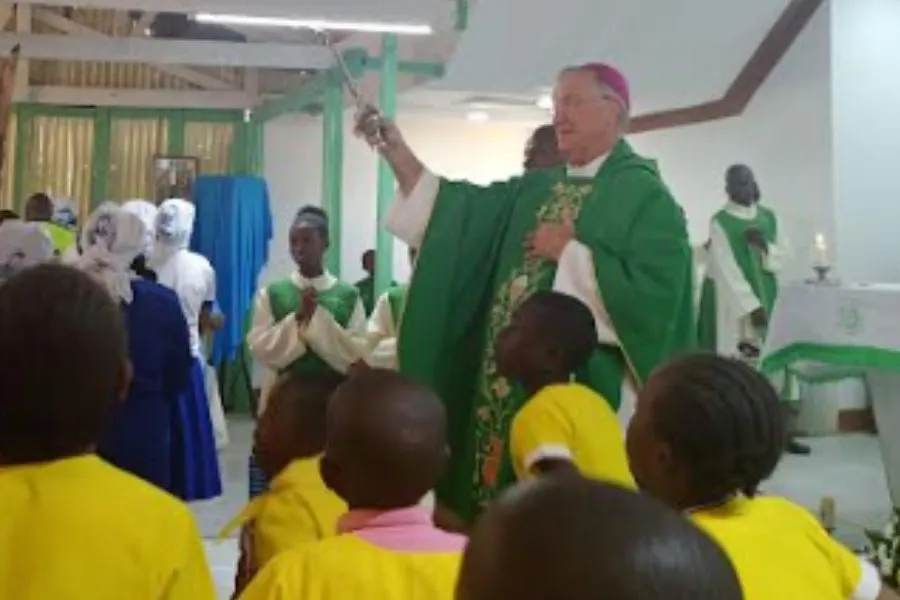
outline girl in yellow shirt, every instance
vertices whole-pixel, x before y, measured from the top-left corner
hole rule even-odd
[[[501,374],[513,383],[524,387],[529,399],[513,418],[510,434],[510,444],[513,468],[519,481],[549,471],[576,470],[584,476],[633,488],[634,484],[628,467],[623,433],[617,415],[606,400],[588,387],[571,382],[574,372],[587,363],[597,344],[593,317],[586,306],[573,297],[555,292],[543,291],[530,296],[513,314],[509,325],[498,336],[496,352],[498,368]]]
[[[116,404],[124,400],[131,380],[121,309],[110,293],[84,273],[58,265],[43,265],[21,273],[0,285],[0,540],[0,598],[12,600],[86,599],[97,600],[214,600],[215,592],[197,528],[187,507],[163,491],[103,462],[94,452]]]
[[[326,410],[328,399],[343,379],[340,375],[285,375],[275,383],[270,392],[267,410],[261,415],[255,434],[254,453],[261,469],[270,483],[267,491],[255,498],[221,533],[226,536],[239,526],[244,526],[241,548],[241,557],[238,564],[235,595],[239,594],[258,571],[281,552],[335,535],[338,520],[347,510],[346,503],[324,485],[320,472],[320,459],[325,446]]]
[[[776,470],[784,445],[786,430],[778,394],[761,374],[741,362],[709,354],[694,354],[674,359],[654,373],[641,393],[626,437],[631,466],[639,487],[687,514],[721,544],[735,565],[747,600],[895,600],[899,597],[881,584],[878,571],[829,536],[809,512],[785,499],[760,495],[759,486]]]
[[[246,600],[293,599],[302,600],[452,600],[465,537],[437,530],[429,513],[418,505],[421,498],[438,482],[447,461],[444,407],[431,391],[392,371],[364,368],[341,386],[329,402],[325,451],[321,466],[324,482],[347,502],[350,510],[338,523],[339,535],[280,554],[257,575],[240,599]]]

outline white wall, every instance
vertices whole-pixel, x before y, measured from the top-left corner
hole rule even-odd
[[[833,126],[835,149],[835,190],[840,272],[846,277],[858,281],[900,281],[900,237],[897,233],[900,222],[900,190],[897,173],[900,162],[900,26],[900,3],[895,0],[832,0],[832,90],[834,103]]]
[[[759,180],[764,202],[775,209],[792,248],[792,256],[787,271],[788,277],[808,276],[811,272],[811,248],[816,232],[823,232],[828,240],[834,240],[834,218],[831,177],[829,38],[829,13],[822,7],[740,117],[633,136],[632,141],[638,151],[657,159],[665,178],[688,214],[691,237],[695,245],[706,240],[710,216],[725,202],[724,173],[730,164],[741,162],[752,166]]]
[[[398,121],[406,139],[425,163],[438,174],[453,178],[466,178],[477,183],[485,183],[521,172],[525,142],[534,125],[528,124],[492,123],[474,123],[464,120],[401,114]],[[286,116],[271,122],[266,127],[266,176],[271,197],[275,234],[270,250],[270,262],[261,279],[267,282],[293,270],[288,252],[288,230],[296,210],[304,204],[321,205],[322,134],[320,117]],[[363,276],[360,260],[362,253],[375,245],[377,163],[374,153],[361,141],[350,135],[350,116],[348,112],[345,127],[343,200],[341,277],[353,282]],[[394,277],[399,281],[405,281],[410,274],[405,246],[397,243],[394,253]]]

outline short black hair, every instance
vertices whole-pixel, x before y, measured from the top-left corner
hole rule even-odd
[[[33,220],[48,220],[52,217],[54,209],[53,201],[46,193],[38,192],[30,196],[26,202],[25,208],[26,218]]]
[[[106,289],[85,274],[69,267],[47,264],[25,271],[0,285],[0,461],[18,464],[53,460],[86,452],[94,446],[103,434],[113,408],[119,400],[120,371],[127,356],[126,335],[120,308]]]
[[[301,221],[309,222],[328,244],[329,240],[329,217],[327,212],[320,207],[312,205],[306,205],[299,209],[295,217],[294,226]]]
[[[555,127],[553,124],[545,124],[538,127],[532,132],[531,139],[536,143],[551,145],[556,149],[557,141]]]
[[[708,353],[690,353],[675,358],[662,366],[651,378],[647,385],[654,387],[653,424],[656,435],[671,446],[675,459],[685,464],[691,476],[696,497],[710,502],[719,501],[737,492],[753,498],[757,493],[760,483],[769,478],[779,463],[787,436],[785,419],[779,396],[767,378],[753,368],[737,360]]]
[[[584,365],[597,347],[597,337],[595,321],[589,309],[580,300],[568,295],[553,291],[538,291],[524,301],[519,310],[528,311],[541,338],[541,342],[557,349],[563,357],[563,366],[567,372],[572,372]]]
[[[17,220],[21,218],[15,211],[8,209],[0,209],[0,224],[8,220]]]
[[[291,373],[280,377],[272,394],[278,394],[278,402],[285,402],[290,404],[286,413],[292,421],[289,426],[295,431],[298,446],[311,446],[316,453],[321,453],[325,444],[328,401],[337,388],[345,381],[345,377],[337,373],[324,373],[316,375]]]
[[[457,600],[630,600],[740,600],[743,596],[734,568],[723,550],[685,517],[652,498],[610,484],[578,477],[540,478],[512,489],[489,507],[476,526],[464,555],[456,596]]]
[[[340,464],[345,476],[344,499],[352,506],[386,510],[413,506],[439,482],[446,464],[446,416],[443,405],[432,390],[395,371],[372,368],[348,378],[331,399],[328,416],[326,459]]]

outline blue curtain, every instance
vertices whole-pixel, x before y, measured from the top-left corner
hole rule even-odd
[[[224,327],[215,337],[209,360],[214,366],[232,362],[243,346],[245,320],[251,309],[259,275],[267,262],[269,242],[272,236],[272,222],[267,187],[264,180],[256,177],[200,176],[194,184],[194,198],[197,214],[191,245],[192,249],[208,258],[216,272],[218,304],[226,319]]]

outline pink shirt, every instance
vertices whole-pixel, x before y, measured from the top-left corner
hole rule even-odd
[[[388,511],[360,509],[350,511],[339,520],[338,532],[342,534],[350,533],[374,545],[390,551],[423,553],[430,552],[462,552],[465,547],[467,538],[461,535],[448,533],[437,528],[433,523],[432,516],[418,506]]]

